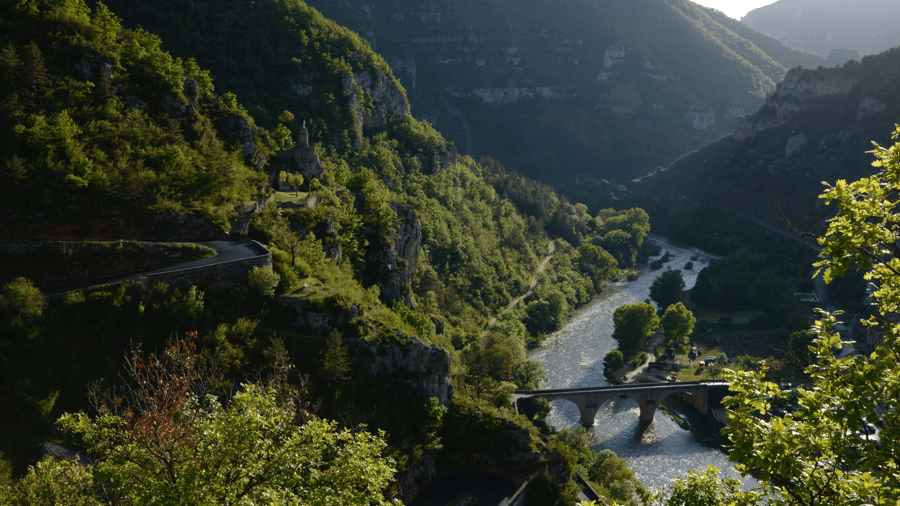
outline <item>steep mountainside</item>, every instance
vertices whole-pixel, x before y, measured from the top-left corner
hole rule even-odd
[[[786,45],[828,56],[830,60],[851,58],[855,51],[865,55],[875,54],[900,44],[900,35],[896,29],[900,22],[900,3],[888,0],[862,0],[858,1],[836,0],[782,0],[754,10],[742,18],[742,22]]]
[[[562,172],[621,178],[639,175],[731,130],[737,117],[755,109],[789,68],[798,64],[815,67],[825,62],[820,57],[794,52],[783,61],[771,56],[687,0],[646,0],[627,2],[577,0],[563,5],[545,0],[483,1],[317,0],[308,3],[326,16],[362,34],[388,62],[407,90],[416,117],[429,120],[465,153],[492,156],[521,172],[547,179]],[[261,68],[255,50],[279,55],[303,46],[303,40],[291,35],[292,26],[258,13],[272,2],[259,2],[250,7],[201,1],[190,3],[113,0],[109,3],[128,22],[159,32],[175,55],[190,54],[209,69],[221,90],[236,92],[242,101],[271,110],[291,109],[287,97],[306,91],[296,79],[311,73],[290,69],[305,64],[288,59],[276,68]],[[256,70],[238,75],[231,72],[249,58]],[[277,107],[265,97],[277,93],[284,97]],[[262,30],[279,37],[256,36]],[[297,1],[297,11],[308,10]],[[650,138],[655,148],[645,148]]]
[[[887,146],[894,124],[900,123],[900,96],[895,92],[900,84],[900,49],[895,48],[879,55],[866,57],[861,63],[850,62],[839,68],[811,70],[793,69],[759,110],[739,120],[735,132],[679,159],[668,168],[644,179],[639,187],[654,194],[717,204],[756,215],[775,223],[781,218],[775,203],[779,202],[790,218],[813,225],[826,216],[830,211],[817,196],[823,191],[821,181],[833,183],[838,179],[855,180],[875,172],[871,162],[871,140]]]

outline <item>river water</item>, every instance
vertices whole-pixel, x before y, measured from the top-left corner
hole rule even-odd
[[[606,291],[588,305],[579,310],[566,326],[549,337],[530,357],[542,363],[549,379],[542,388],[571,388],[609,385],[603,374],[603,357],[618,345],[611,336],[613,330],[612,315],[615,309],[623,304],[646,301],[649,297],[649,289],[656,276],[666,269],[681,269],[687,289],[695,284],[697,275],[714,256],[697,249],[674,245],[661,236],[651,236],[647,239],[662,246],[662,254],[671,253],[671,259],[661,270],[653,271],[646,267],[636,280],[611,283]],[[593,450],[612,449],[619,457],[627,459],[639,479],[651,490],[664,491],[677,477],[695,469],[705,469],[707,465],[716,466],[725,474],[741,479],[722,451],[701,446],[690,431],[682,429],[672,418],[658,410],[653,423],[643,428],[639,421],[639,407],[632,398],[619,398],[601,407],[594,421],[593,432],[596,443]],[[579,426],[579,410],[572,402],[554,400],[549,420],[557,429]],[[693,261],[693,269],[682,269],[688,261]],[[751,478],[741,480],[747,485],[755,483]]]

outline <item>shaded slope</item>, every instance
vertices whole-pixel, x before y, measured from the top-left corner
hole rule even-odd
[[[651,193],[726,206],[775,222],[781,218],[774,202],[779,201],[790,218],[809,227],[826,217],[830,211],[817,196],[823,191],[822,181],[832,183],[838,179],[854,180],[872,174],[871,140],[883,145],[889,144],[894,124],[900,122],[900,97],[895,93],[900,81],[900,49],[894,49],[878,55],[866,57],[858,65],[854,61],[834,69],[792,70],[760,109],[739,121],[736,131],[681,158],[666,169],[642,180],[638,188]]]
[[[540,0],[441,1],[413,2],[401,0],[310,0],[310,4],[329,17],[363,35],[388,62],[407,88],[415,117],[430,120],[465,152],[493,156],[521,172],[547,180],[564,173],[623,178],[639,175],[732,130],[736,118],[757,108],[788,68],[800,64],[820,66],[823,59],[779,49],[778,43],[754,33],[752,40],[735,31],[735,25],[686,0],[595,1],[579,0],[562,3]],[[756,42],[769,44],[764,50]]]
[[[900,37],[896,29],[900,22],[900,3],[884,0],[863,0],[859,1],[833,0],[783,0],[751,11],[740,21],[756,30],[776,39],[783,44],[834,58],[838,58],[847,51],[838,51],[830,55],[833,50],[850,50],[864,54],[875,54],[900,44]]]

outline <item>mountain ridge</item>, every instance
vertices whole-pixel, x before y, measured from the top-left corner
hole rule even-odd
[[[577,0],[563,6],[544,0],[528,0],[523,3],[431,0],[422,4],[395,0],[368,2],[341,0],[314,0],[307,5],[365,37],[403,82],[415,117],[430,121],[465,154],[491,156],[526,175],[549,180],[560,174],[580,174],[623,179],[642,174],[732,130],[737,117],[756,108],[789,68],[730,30],[698,6],[685,0],[643,0],[629,3]],[[216,63],[203,53],[242,54],[254,43],[215,37],[223,45],[200,47],[196,41],[212,38],[201,23],[173,22],[166,16],[146,14],[156,6],[133,0],[112,0],[127,23],[138,22],[128,11],[141,12],[140,23],[163,35],[174,55],[188,50],[216,76],[227,69],[229,56]],[[251,108],[264,102],[261,95],[282,86],[283,77],[234,91]],[[819,66],[825,62],[820,56],[797,54],[787,65]],[[281,91],[283,109],[296,108]],[[655,139],[655,149],[645,149],[645,138]],[[273,117],[260,116],[262,124],[272,127]],[[267,28],[280,31],[274,23]]]
[[[763,218],[773,224],[783,218],[776,202],[792,221],[811,230],[832,212],[817,196],[823,191],[821,182],[832,184],[838,179],[855,180],[876,172],[871,165],[871,142],[888,145],[894,124],[900,123],[900,99],[895,92],[900,83],[900,47],[866,58],[859,63],[852,61],[836,68],[792,69],[759,110],[740,119],[734,132],[678,159],[668,167],[640,180],[635,186],[639,191],[725,206]]]

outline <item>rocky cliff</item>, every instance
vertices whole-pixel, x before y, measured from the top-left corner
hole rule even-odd
[[[391,207],[397,215],[396,225],[387,236],[372,227],[366,227],[363,232],[368,244],[365,251],[365,267],[363,282],[366,286],[377,285],[381,292],[382,299],[389,303],[398,301],[408,306],[411,304],[411,283],[417,267],[418,257],[421,249],[422,225],[413,208],[407,205],[392,203]]]
[[[355,340],[344,340],[350,349],[350,353],[364,370],[385,380],[384,389],[401,387],[422,399],[436,398],[442,405],[453,398],[453,387],[450,381],[450,354],[445,350],[435,345],[428,345],[415,337],[405,338],[401,335],[397,335],[398,339],[387,344],[373,341]]]
[[[619,178],[639,175],[733,129],[736,118],[757,108],[787,69],[799,63],[821,65],[823,59],[787,50],[773,57],[698,6],[684,0],[646,0],[631,2],[578,0],[561,4],[547,0],[506,1],[312,0],[307,2],[329,17],[363,35],[386,60],[405,85],[416,117],[431,121],[466,154],[493,156],[519,171],[550,180],[561,172]],[[653,139],[654,149],[645,149],[647,139]],[[753,35],[762,46],[764,35]],[[768,38],[771,47],[781,46]]]
[[[756,215],[774,223],[780,223],[781,217],[776,201],[792,220],[810,227],[828,216],[829,210],[817,196],[823,191],[822,181],[833,183],[838,179],[854,180],[872,174],[871,141],[884,145],[892,143],[890,136],[900,116],[900,96],[895,92],[900,84],[900,47],[878,55],[866,57],[861,63],[849,62],[839,68],[810,70],[793,69],[760,108],[739,120],[735,132],[677,161],[666,169],[646,178],[635,188],[652,193],[721,205]]]

